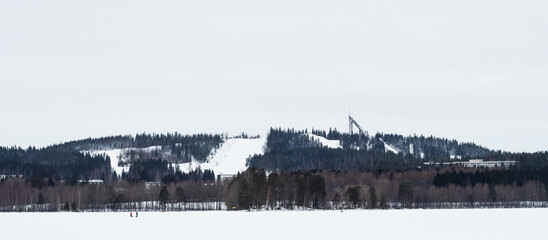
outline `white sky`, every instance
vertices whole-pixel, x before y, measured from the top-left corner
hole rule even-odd
[[[346,131],[348,108],[359,123],[371,132],[430,135],[474,142],[491,148],[518,151],[548,150],[548,2],[543,0],[501,1],[376,0],[344,1],[339,0],[315,1],[292,0],[262,1],[251,0],[137,1],[96,0],[92,1],[41,1],[1,0],[0,5],[0,145],[42,146],[80,138],[144,132],[158,132],[264,133],[271,126],[326,129],[333,127]]]

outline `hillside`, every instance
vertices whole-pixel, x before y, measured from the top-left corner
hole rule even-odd
[[[178,164],[179,168],[184,172],[189,172],[199,168],[212,170],[217,174],[223,174],[234,175],[247,169],[246,163],[246,159],[252,156],[265,153],[263,149],[267,138],[256,138],[252,139],[244,138],[229,138],[224,141],[219,148],[214,150],[205,162],[193,161],[186,163]]]
[[[422,163],[431,162],[439,163],[460,160],[466,160],[474,158],[497,158],[497,160],[508,160],[514,158],[511,154],[493,151],[473,143],[461,143],[455,140],[450,140],[442,138],[418,136],[405,136],[394,134],[388,134],[378,133],[373,136],[362,136],[340,132],[333,128],[328,131],[314,130],[310,133],[306,130],[282,129],[271,128],[267,138],[266,151],[263,155],[255,156],[249,160],[249,166],[266,169],[270,171],[326,170],[349,171],[355,170],[360,171],[379,169],[413,169],[426,166]]]
[[[352,135],[331,130],[327,132],[277,128],[260,137],[214,135],[208,134],[185,135],[175,134],[153,134],[80,140],[39,149],[0,148],[0,211],[61,211],[68,211],[143,210],[188,210],[239,209],[265,209],[416,208],[507,207],[535,207],[544,206],[548,195],[548,152],[528,153],[495,152],[474,144],[439,138],[380,134],[365,136]],[[457,153],[462,160],[479,156],[487,160],[512,159],[518,163],[510,167],[488,168],[470,168],[440,164],[430,164],[453,160]]]
[[[364,171],[378,169],[415,169],[421,167],[428,167],[424,163],[442,162],[480,158],[488,160],[510,160],[517,161],[523,166],[541,168],[547,165],[547,153],[511,153],[491,150],[473,143],[462,143],[442,138],[378,133],[373,136],[364,136],[352,135],[332,129],[328,131],[316,130],[302,130],[271,128],[266,136],[249,138],[245,135],[230,138],[222,135],[208,134],[183,135],[178,133],[170,134],[143,134],[83,139],[55,145],[40,149],[0,148],[0,173],[4,175],[22,175],[26,178],[36,178],[39,186],[49,179],[60,180],[97,179],[110,180],[112,176],[127,178],[123,173],[129,173],[134,163],[141,162],[146,165],[155,166],[154,170],[146,168],[132,174],[133,180],[139,180],[141,175],[156,181],[160,181],[171,172],[177,174],[196,174],[201,177],[201,171],[210,170],[214,175],[223,174],[232,175],[245,170],[250,166],[273,171],[322,170],[353,171]]]

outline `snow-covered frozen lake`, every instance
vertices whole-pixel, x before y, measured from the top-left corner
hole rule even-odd
[[[216,211],[192,212],[140,212],[138,218],[130,218],[128,213],[0,213],[0,234],[3,239],[182,239],[326,239],[332,240],[349,238],[356,239],[496,239],[537,239],[548,240],[548,209],[460,209],[458,210],[389,210],[309,211],[286,211],[238,212]]]

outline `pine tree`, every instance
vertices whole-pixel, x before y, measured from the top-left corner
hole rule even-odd
[[[346,198],[348,202],[351,206],[349,207],[354,208],[359,206],[361,202],[361,198],[360,193],[361,187],[359,186],[353,186],[355,187],[350,187],[346,190],[345,195]]]
[[[411,182],[407,182],[399,185],[399,194],[400,200],[402,203],[403,207],[409,207],[413,201],[414,200],[413,185]]]
[[[74,200],[71,205],[71,211],[75,212],[78,211],[78,208],[76,200]]]
[[[44,204],[45,201],[43,196],[41,192],[40,192],[38,196],[37,204],[42,205],[40,204]]]
[[[252,207],[253,201],[253,194],[246,180],[245,179],[241,181],[239,181],[238,194],[237,192],[238,198],[238,209],[249,209]]]
[[[120,193],[116,195],[113,202],[112,206],[112,210],[116,211],[125,200],[125,196],[121,193]]]
[[[50,188],[51,187],[55,186],[55,184],[52,178],[50,176],[47,182],[47,184]]]
[[[388,205],[386,201],[385,196],[383,193],[381,196],[380,204],[379,202],[379,207],[382,209],[388,209]]]
[[[165,211],[167,207],[167,203],[169,199],[169,193],[166,186],[162,186],[162,187],[159,193],[159,200],[161,204],[163,210]]]

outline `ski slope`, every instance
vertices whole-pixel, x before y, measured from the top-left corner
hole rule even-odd
[[[509,240],[523,239],[532,240],[548,240],[546,225],[547,209],[451,209],[449,210],[363,210],[327,211],[261,211],[257,212],[239,211],[147,212],[139,212],[139,218],[130,218],[128,212],[84,213],[0,213],[1,239],[77,239],[81,240],[114,239],[148,240],[153,239],[236,239],[240,240],[253,239],[269,240],[274,239],[324,239],[328,240],[343,239],[401,239],[442,240],[482,240],[486,239]]]
[[[333,148],[341,148],[340,141],[338,140],[330,140],[318,135],[308,133],[307,135],[313,140],[315,141],[319,141],[324,147]]]
[[[113,171],[117,171],[116,172],[119,177],[122,173],[122,171],[128,172],[129,170],[129,165],[131,164],[127,164],[123,167],[119,167],[118,164],[119,160],[125,160],[122,153],[129,150],[133,150],[152,151],[161,149],[161,146],[150,146],[152,147],[142,148],[132,148],[116,149],[106,150],[86,151],[82,151],[82,153],[89,153],[92,155],[105,155],[109,157],[110,159],[111,167]]]
[[[114,149],[112,150],[108,150],[92,151],[88,152],[92,155],[105,155],[109,157],[110,159],[111,166],[112,170],[116,172],[119,177],[123,171],[128,172],[129,170],[129,164],[123,167],[119,167],[117,162],[121,159],[122,155],[122,151],[126,150],[124,149]]]
[[[221,174],[234,175],[247,169],[246,164],[247,158],[256,154],[264,154],[264,147],[266,143],[266,138],[249,139],[239,138],[232,138],[226,140],[203,164],[197,161],[193,161],[189,163],[179,164],[180,171],[188,172],[199,167],[203,170],[208,169],[213,170],[215,174]]]
[[[212,170],[217,174],[223,174],[234,175],[247,169],[246,164],[247,158],[256,154],[263,154],[264,152],[263,148],[266,143],[266,138],[249,139],[237,138],[228,138],[218,149],[214,150],[205,162],[201,163],[195,160],[188,163],[178,164],[181,171],[186,172],[199,168],[203,170],[207,169]],[[141,148],[131,148],[104,150],[88,151],[83,151],[83,153],[89,153],[93,155],[104,155],[109,156],[112,169],[119,175],[121,175],[122,171],[129,172],[129,164],[127,164],[123,167],[119,167],[118,164],[119,160],[127,160],[123,158],[123,153],[129,150],[152,151],[161,149],[161,146],[151,146],[153,147]]]

